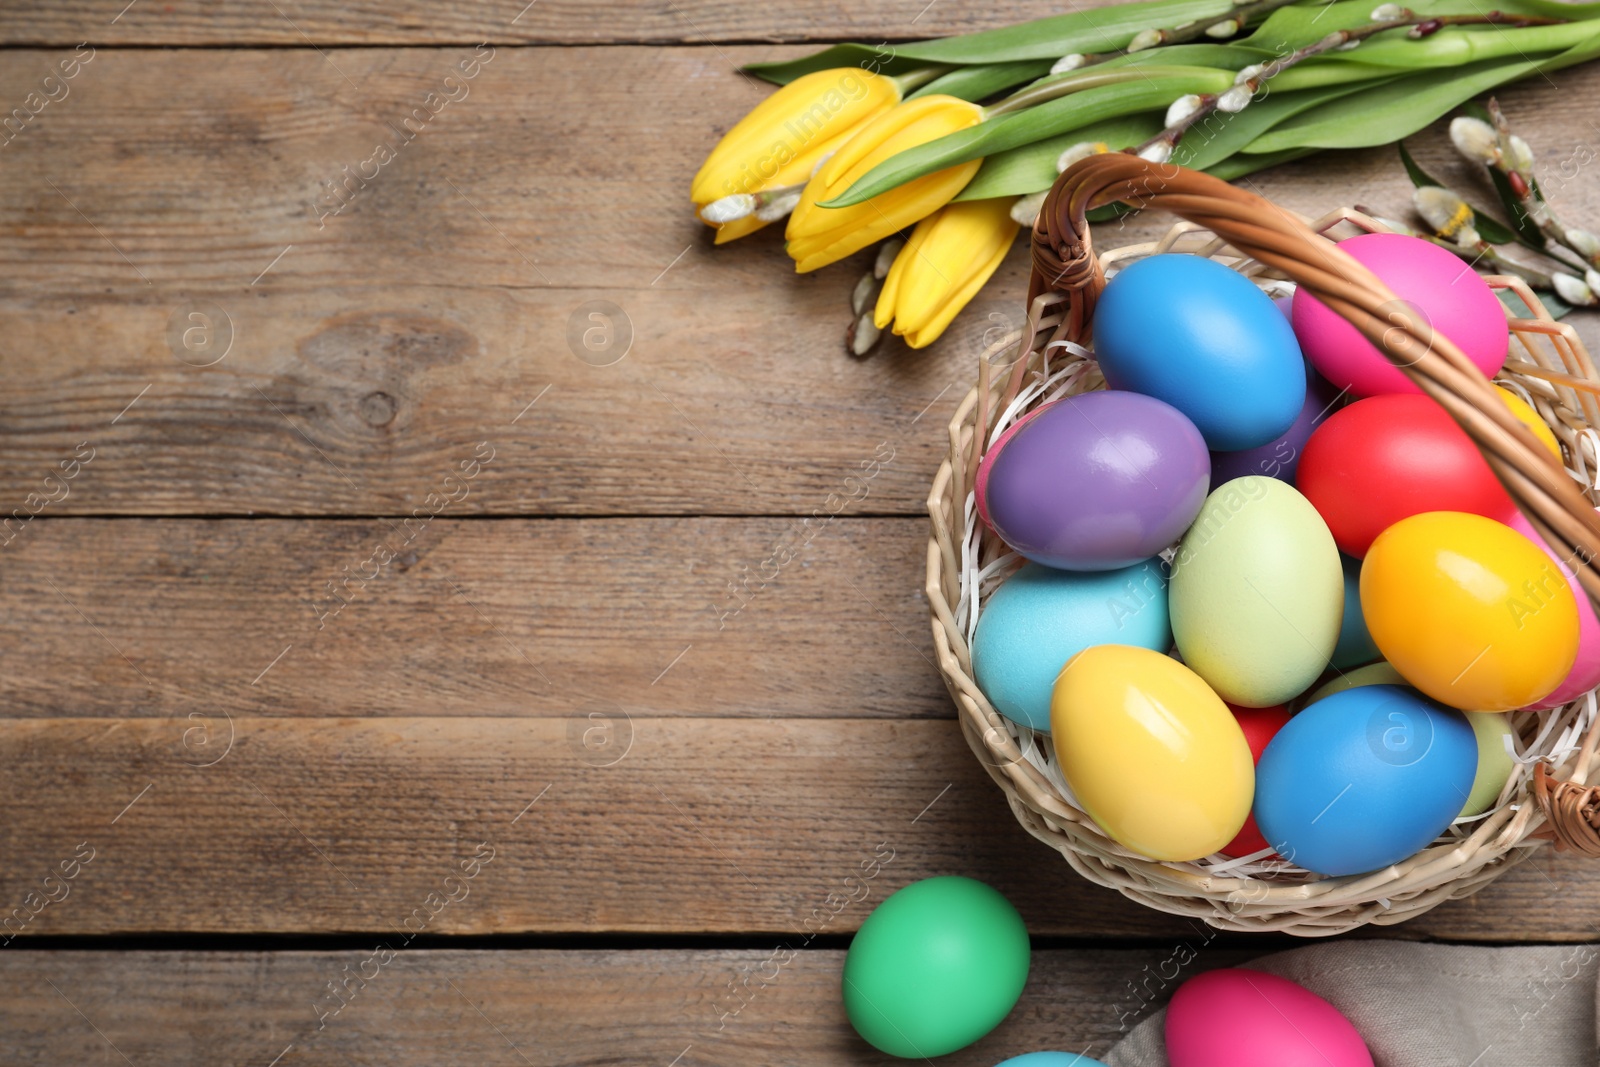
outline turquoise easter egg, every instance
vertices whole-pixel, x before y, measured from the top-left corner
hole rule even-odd
[[[1101,644],[1134,645],[1165,653],[1171,646],[1166,583],[1159,558],[1113,571],[1081,572],[1063,571],[1030,562],[1009,577],[982,603],[971,652],[976,682],[995,709],[1014,722],[1048,733],[1053,685],[1066,662],[1084,649]]]
[[[1381,654],[1367,630],[1360,603],[1359,582],[1361,561],[1341,554],[1344,588],[1344,607],[1340,633],[1330,665],[1339,670],[1371,663],[1379,659]]]
[[[1161,254],[1139,260],[1115,274],[1099,298],[1093,317],[1094,350],[1108,386],[1159,398],[1190,417],[1212,451],[1240,451],[1264,445],[1287,431],[1301,413],[1307,389],[1305,364],[1292,326],[1272,301],[1246,277],[1210,259],[1188,254]]]
[[[1106,1067],[1101,1061],[1078,1054],[1058,1051],[1039,1051],[1015,1056],[1002,1061],[997,1067]]]
[[[1168,590],[1172,630],[1182,659],[1228,703],[1258,708],[1285,703],[1309,688],[1327,666],[1340,636],[1345,589],[1338,550],[1324,522],[1308,501],[1289,485],[1261,475],[1229,481],[1211,494],[1175,554]]]

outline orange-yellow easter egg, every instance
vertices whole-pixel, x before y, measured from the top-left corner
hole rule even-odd
[[[1506,407],[1520,421],[1549,449],[1558,461],[1562,461],[1561,447],[1553,431],[1536,410],[1514,393],[1500,386],[1494,386],[1495,390]]]
[[[1378,536],[1365,558],[1360,577],[1361,608],[1370,633],[1385,659],[1417,688],[1441,702],[1469,711],[1504,711],[1523,707],[1551,693],[1565,679],[1576,658],[1579,631],[1577,605],[1570,588],[1548,556],[1527,538],[1495,520],[1460,512],[1427,512],[1398,521]]]

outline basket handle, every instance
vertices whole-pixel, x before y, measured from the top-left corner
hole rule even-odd
[[[1295,216],[1260,196],[1203,173],[1173,164],[1158,164],[1124,152],[1086,157],[1061,174],[1048,194],[1033,228],[1029,302],[1056,291],[1066,298],[1063,337],[1087,345],[1091,338],[1093,308],[1106,283],[1104,271],[1094,252],[1086,215],[1089,209],[1120,201],[1136,208],[1157,207],[1209,229],[1242,254],[1280,272],[1350,322],[1396,366],[1449,413],[1470,436],[1512,498],[1541,536],[1566,559],[1592,600],[1600,603],[1600,516],[1556,459],[1498,398],[1489,381],[1446,336],[1437,333],[1364,266]],[[1537,771],[1536,795],[1557,844],[1600,856],[1600,788],[1565,782],[1550,786],[1542,764]],[[1590,730],[1576,773],[1585,779],[1600,731],[1600,720]]]

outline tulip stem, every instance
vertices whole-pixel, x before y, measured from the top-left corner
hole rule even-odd
[[[1408,36],[1414,39],[1429,37],[1446,26],[1477,25],[1507,25],[1519,28],[1528,26],[1565,24],[1570,20],[1506,14],[1494,10],[1482,15],[1421,16],[1405,8],[1398,8],[1392,18],[1334,32],[1279,59],[1275,59],[1257,68],[1245,68],[1249,76],[1238,80],[1233,88],[1222,94],[1201,94],[1191,100],[1193,105],[1161,132],[1132,151],[1143,157],[1164,163],[1188,130],[1220,109],[1231,112],[1242,110],[1265,82],[1308,59],[1327,52],[1354,48],[1367,38],[1394,29],[1409,28]]]
[[[1121,67],[1108,70],[1085,70],[1064,75],[1046,85],[1035,85],[986,108],[986,117],[991,118],[1019,111],[1084,90],[1128,82],[1144,81],[1171,74],[1192,74],[1202,68],[1148,65],[1133,67]]]
[[[889,77],[899,88],[902,98],[922,86],[956,69],[954,65],[932,65]]]

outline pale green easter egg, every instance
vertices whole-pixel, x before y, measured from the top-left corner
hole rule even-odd
[[[1327,666],[1339,639],[1344,605],[1344,582],[1338,549],[1323,519],[1301,494],[1283,481],[1252,475],[1227,482],[1211,493],[1176,551],[1169,588],[1169,605],[1174,638],[1184,661],[1229,703],[1247,707],[1263,707],[1286,702],[1306,690]]]
[[[1478,759],[1477,770],[1468,798],[1458,816],[1463,817],[1481,814],[1493,806],[1514,768],[1514,764],[1503,739],[1511,736],[1512,729],[1508,714],[1491,712],[1469,712],[1466,717],[1473,728],[1478,743]]]
[[[1361,686],[1387,684],[1410,686],[1409,682],[1389,663],[1381,661],[1345,671],[1331,679],[1311,693],[1309,697],[1300,703],[1300,707],[1307,706],[1336,693]]]

